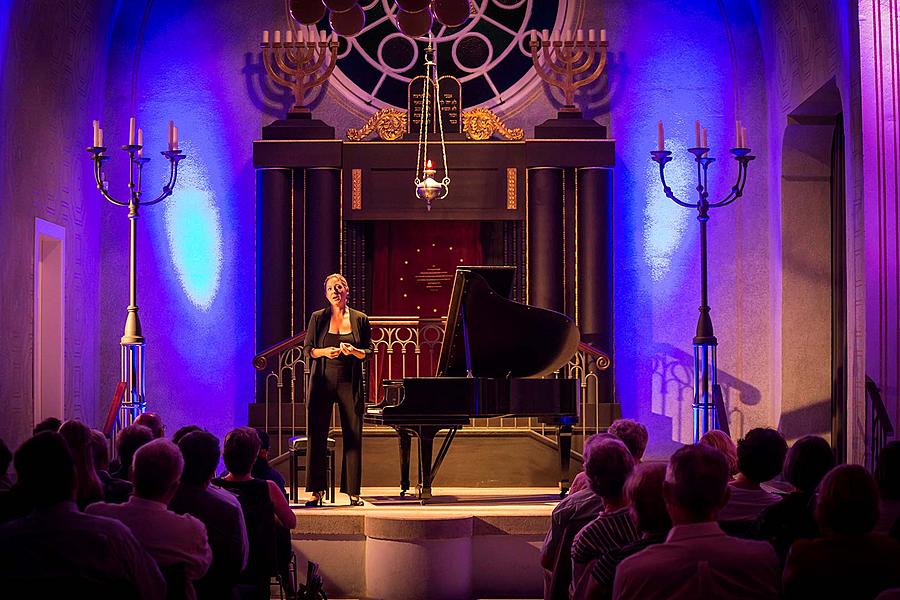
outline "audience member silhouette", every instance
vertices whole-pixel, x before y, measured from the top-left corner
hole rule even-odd
[[[570,494],[561,500],[551,513],[551,523],[541,549],[541,564],[544,569],[545,599],[567,598],[571,579],[571,544],[576,534],[603,510],[603,500],[591,487]],[[591,473],[590,468],[599,467],[599,462],[590,463],[590,457],[594,447],[605,439],[616,440],[615,436],[608,433],[591,435],[585,442],[584,450],[585,462],[585,471],[589,477],[600,477],[600,473]]]
[[[178,445],[183,438],[187,435],[193,432],[198,431],[204,431],[202,428],[196,425],[189,425],[179,428],[172,437],[171,440],[174,444]]]
[[[764,509],[751,529],[749,537],[769,541],[775,549],[782,565],[793,542],[799,539],[815,538],[820,534],[814,517],[815,493],[820,482],[833,466],[833,452],[827,441],[817,436],[806,436],[795,442],[788,452],[783,471],[784,477],[796,490],[778,502]]]
[[[644,425],[633,419],[617,419],[608,428],[607,432],[621,440],[631,452],[636,464],[641,462],[649,439],[648,432]],[[569,490],[570,495],[590,486],[585,471],[580,471],[573,480]]]
[[[741,531],[747,531],[764,508],[781,500],[780,496],[762,489],[760,484],[772,479],[781,473],[787,450],[787,445],[782,435],[773,429],[765,428],[751,429],[737,444],[738,475],[731,483],[731,493],[729,501],[719,513],[719,519],[723,522],[739,522]],[[726,527],[727,532],[735,529]]]
[[[154,439],[158,439],[164,437],[166,428],[159,414],[155,413],[145,413],[147,412],[141,414],[135,419],[134,424],[148,427],[151,431]]]
[[[593,474],[590,479],[592,490],[603,499],[604,510],[592,521],[584,527],[575,536],[571,548],[572,566],[572,583],[570,587],[570,597],[586,574],[589,578],[588,564],[605,555],[612,550],[636,541],[639,536],[637,527],[632,517],[624,489],[626,483],[634,467],[635,461],[625,444],[617,439],[603,439],[593,447],[585,469]]]
[[[95,469],[91,437],[91,430],[84,424],[76,420],[68,420],[60,427],[59,431],[69,446],[72,456],[76,473],[76,501],[79,509],[84,510],[87,505],[104,500],[102,483]]]
[[[111,475],[118,479],[131,480],[130,468],[131,468],[134,455],[139,448],[154,439],[151,431],[148,427],[141,425],[133,424],[123,429],[117,436],[116,443],[119,464],[118,468],[112,470]]]
[[[241,577],[241,583],[245,588],[245,597],[269,598],[269,578],[278,572],[276,529],[279,525],[292,530],[296,525],[296,518],[281,490],[273,482],[252,478],[251,471],[259,453],[260,441],[256,430],[246,427],[239,427],[226,434],[223,451],[223,457],[228,473],[225,477],[214,479],[213,483],[236,494],[243,510],[250,548],[248,565]]]
[[[875,531],[881,533],[889,533],[895,528],[900,528],[900,441],[891,441],[880,451],[875,471],[875,478],[878,484],[880,495],[879,509],[880,515]]]
[[[41,598],[58,597],[81,598],[141,598],[157,600],[166,596],[166,584],[155,562],[126,527],[117,521],[80,513],[75,504],[76,475],[73,459],[65,441],[59,433],[44,431],[24,442],[15,454],[16,481],[35,508],[30,515],[0,526],[0,589],[6,598]]]
[[[725,534],[716,522],[719,510],[727,503],[729,494],[729,470],[726,457],[719,451],[702,443],[679,448],[670,458],[663,487],[663,495],[673,526],[664,543],[653,545],[621,562],[615,573],[613,597],[618,600],[672,600],[714,598],[718,600],[779,598],[779,567],[776,554],[768,543],[734,538]]]
[[[721,451],[725,456],[728,463],[730,475],[733,480],[738,472],[738,466],[737,447],[731,437],[723,431],[716,429],[707,432],[700,438],[699,443],[708,445]]]
[[[179,515],[166,508],[177,490],[184,463],[180,450],[168,440],[161,438],[147,443],[136,451],[133,461],[133,475],[134,493],[125,504],[97,503],[89,506],[86,512],[119,520],[125,524],[165,572],[178,572],[184,591],[184,597],[191,599],[195,597],[193,583],[207,572],[212,559],[205,526],[201,521],[189,515]],[[174,590],[169,590],[171,598]]]
[[[237,585],[240,574],[247,565],[249,549],[246,529],[240,503],[234,495],[223,489],[210,485],[220,458],[219,440],[209,432],[197,430],[182,436],[177,444],[184,458],[184,466],[179,487],[169,504],[169,509],[179,514],[190,514],[204,523],[212,553],[212,563],[206,575],[195,583],[198,599],[237,598]]]
[[[664,542],[672,524],[663,499],[662,489],[667,465],[659,463],[637,465],[625,485],[625,491],[631,516],[640,534],[640,538],[635,541],[601,555],[590,564],[589,573],[582,577],[573,595],[573,600],[591,600],[611,598],[615,571],[619,563],[626,558],[643,550],[651,545]]]
[[[113,477],[109,474],[109,452],[106,436],[98,430],[91,430],[90,444],[96,472],[100,480],[103,490],[104,501],[112,503],[122,503],[127,501],[131,494],[133,489],[131,482]]]
[[[876,480],[860,465],[839,465],[830,471],[821,482],[815,510],[815,518],[824,538],[795,541],[791,548],[783,572],[785,598],[852,598],[862,600],[875,598],[880,592],[893,587],[900,587],[900,543],[886,535],[873,532],[879,516],[879,496]]]
[[[275,469],[269,463],[270,438],[267,432],[258,428],[257,431],[260,441],[260,448],[258,456],[251,473],[254,478],[267,480],[275,483],[287,496],[284,477]]]
[[[63,422],[58,417],[47,417],[34,426],[32,433],[33,436],[44,431],[58,432]]]

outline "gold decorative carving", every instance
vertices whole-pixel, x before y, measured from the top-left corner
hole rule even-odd
[[[407,130],[407,115],[405,111],[389,108],[382,108],[372,115],[366,123],[359,129],[353,128],[347,129],[347,139],[351,141],[362,141],[374,132],[379,139],[386,141],[394,141],[400,138]]]
[[[517,208],[517,168],[511,167],[507,169],[507,209],[514,210]]]
[[[468,139],[477,141],[488,140],[496,133],[508,140],[518,141],[524,139],[524,130],[520,128],[508,128],[498,116],[490,110],[485,108],[476,108],[463,113],[463,129]]]
[[[362,169],[352,169],[351,174],[351,210],[362,210]]]

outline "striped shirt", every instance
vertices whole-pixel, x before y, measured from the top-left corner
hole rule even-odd
[[[603,597],[611,597],[614,578],[617,565],[626,558],[643,550],[652,545],[665,542],[668,532],[654,534],[646,534],[636,541],[611,550],[595,560],[591,569],[591,577],[595,580],[597,589],[602,590]]]
[[[630,514],[629,507],[601,514],[581,530],[574,539],[571,552],[573,567],[572,585],[570,589],[570,596],[574,592],[586,570],[587,564],[606,554],[612,550],[638,540],[639,534]]]

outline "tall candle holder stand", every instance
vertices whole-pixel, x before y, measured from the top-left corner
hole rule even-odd
[[[144,354],[144,338],[138,312],[137,297],[137,221],[140,208],[154,205],[172,195],[177,178],[178,163],[187,156],[176,147],[160,153],[169,161],[169,177],[160,194],[151,201],[142,201],[142,169],[151,160],[142,156],[142,145],[130,144],[121,147],[128,154],[129,166],[129,201],[118,200],[109,193],[106,179],[103,173],[103,163],[111,158],[105,154],[107,148],[103,146],[93,146],[86,148],[94,162],[94,174],[97,187],[103,197],[116,206],[127,207],[130,226],[129,265],[129,302],[123,336],[121,340],[121,380],[125,385],[125,393],[120,407],[115,429],[116,433],[131,424],[146,408]]]
[[[708,299],[707,225],[711,209],[730,205],[742,196],[746,181],[749,162],[754,159],[749,148],[737,147],[730,150],[739,167],[736,181],[727,197],[715,202],[709,202],[707,170],[716,159],[708,157],[709,147],[696,147],[687,149],[694,157],[697,167],[697,184],[698,200],[695,204],[678,199],[665,181],[665,165],[672,160],[672,152],[665,150],[651,151],[652,160],[658,163],[663,190],[666,196],[680,206],[698,210],[697,220],[700,224],[700,269],[701,299],[696,334],[693,340],[693,434],[695,443],[708,431],[724,423],[727,428],[727,415],[718,415],[717,404],[722,408],[724,403],[716,403],[715,395],[720,395],[717,385],[717,364],[716,360],[717,342],[714,332]]]

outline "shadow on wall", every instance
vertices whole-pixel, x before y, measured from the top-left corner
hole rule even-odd
[[[244,66],[242,70],[247,90],[247,95],[254,107],[262,113],[282,120],[294,104],[294,96],[292,91],[272,82],[267,73],[261,53],[255,53],[246,52],[244,56]],[[314,90],[312,97],[308,97],[306,104],[308,108],[313,109],[321,103],[327,92],[328,82]]]
[[[821,401],[803,406],[799,408],[782,413],[778,429],[788,441],[808,435],[820,435],[830,441],[831,435],[832,402],[831,398],[826,398]]]
[[[601,118],[601,122],[609,117],[610,107],[617,99],[616,90],[622,89],[621,82],[626,74],[626,67],[623,57],[623,53],[608,52],[607,61],[603,72],[596,81],[576,91],[574,101],[576,106],[582,110],[585,119],[592,119]],[[560,91],[543,81],[541,85],[545,96],[549,101],[552,107],[558,111],[564,106],[564,96]]]
[[[691,406],[693,399],[693,355],[669,344],[657,344],[653,355],[651,372],[654,408],[653,413],[668,416],[673,420],[673,435],[677,436],[680,431],[682,441],[689,441],[693,426]],[[755,406],[761,402],[761,394],[758,389],[720,369],[718,369],[718,381],[722,388],[725,405],[732,436],[736,439],[744,432],[744,406]],[[687,439],[683,436],[688,433]]]

